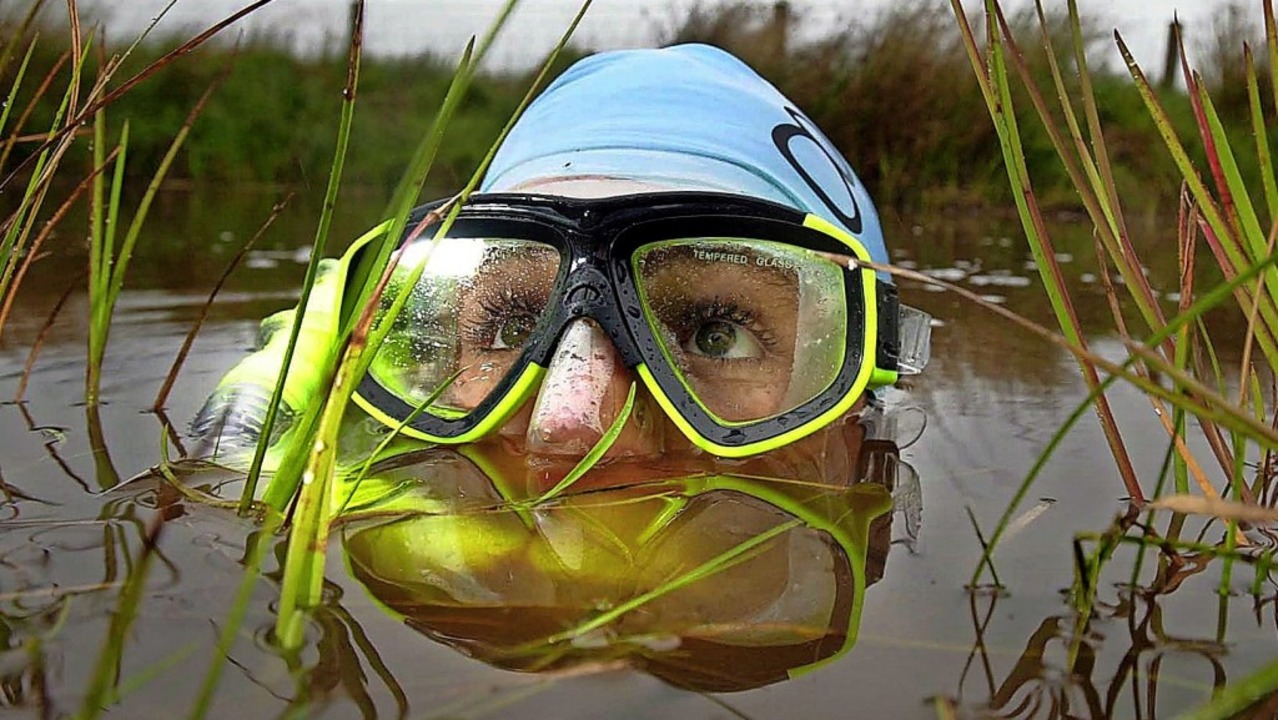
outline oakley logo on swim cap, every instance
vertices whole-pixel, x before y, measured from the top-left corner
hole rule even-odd
[[[810,122],[795,108],[785,107],[786,111],[795,122],[779,124],[772,129],[772,140],[781,154],[833,214],[854,234],[860,234],[863,230],[861,214],[854,193],[854,180],[843,168],[809,127]],[[849,214],[835,202],[820,184],[796,158],[791,142],[797,137],[807,138],[824,155],[847,191],[851,206],[851,214]]]

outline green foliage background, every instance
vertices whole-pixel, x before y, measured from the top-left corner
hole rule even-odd
[[[994,132],[946,7],[935,3],[905,2],[808,43],[797,42],[792,27],[802,19],[787,6],[740,2],[698,9],[667,33],[665,42],[706,42],[726,48],[748,62],[802,107],[845,153],[881,206],[930,209],[1008,207],[1011,200]],[[297,58],[280,38],[264,36],[202,49],[138,86],[111,108],[114,118],[130,117],[133,135],[130,172],[148,177],[195,99],[229,64],[230,74],[196,124],[171,181],[320,188],[331,159],[337,120],[337,93],[344,83],[345,65],[342,56]],[[423,56],[365,58],[347,174],[348,185],[385,192],[398,181],[407,155],[434,115],[452,76],[451,59]],[[1122,195],[1131,208],[1153,215],[1174,211],[1179,177],[1124,70],[1100,69],[1093,78]],[[527,75],[486,73],[478,77],[450,130],[428,185],[438,188],[462,185],[527,87]],[[1190,28],[1200,39],[1188,47],[1207,50],[1190,63],[1207,69],[1206,81],[1235,137],[1250,142],[1241,50],[1244,39],[1262,48],[1258,14],[1239,7],[1226,14],[1215,28]],[[1022,122],[1027,158],[1041,203],[1050,208],[1076,208],[1076,196],[1039,123]],[[65,39],[50,31],[40,40],[30,77],[42,77],[65,48]],[[1014,20],[1031,63],[1047,86],[1046,64],[1030,16]],[[1181,134],[1193,133],[1193,115],[1180,87],[1167,87],[1163,99]],[[133,57],[126,71],[139,68],[176,42],[158,37]],[[1093,23],[1087,31],[1093,51],[1110,50],[1112,38]],[[24,133],[48,126],[52,100],[32,114]],[[1059,48],[1068,47],[1063,13],[1049,18]],[[590,51],[577,47],[558,62],[559,70]],[[1256,178],[1254,154],[1247,154],[1243,171],[1250,181]],[[1028,100],[1019,98],[1017,116],[1031,117]],[[1162,68],[1145,68],[1152,77],[1159,78]],[[0,23],[0,38],[14,28]]]

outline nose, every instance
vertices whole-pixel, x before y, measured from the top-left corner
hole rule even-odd
[[[544,455],[582,457],[595,446],[620,414],[632,384],[639,380],[622,362],[619,353],[609,337],[596,322],[590,319],[577,319],[572,322],[562,335],[542,383],[530,417],[526,437],[529,452]],[[622,431],[605,456],[637,456],[660,454],[664,448],[662,423],[657,421],[660,416],[650,395],[641,386],[636,389],[635,403]]]

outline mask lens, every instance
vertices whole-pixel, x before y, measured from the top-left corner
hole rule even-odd
[[[542,318],[558,272],[561,254],[553,246],[526,240],[482,238],[443,238],[432,248],[432,241],[421,241],[407,248],[383,296],[382,311],[386,313],[397,295],[419,266],[423,268],[406,303],[369,369],[371,374],[387,390],[416,408],[457,374],[426,411],[444,418],[463,416],[483,402],[513,368]]]
[[[794,409],[819,396],[834,382],[843,366],[847,343],[847,312],[843,271],[839,266],[801,248],[775,242],[729,238],[695,238],[659,242],[640,247],[632,258],[636,280],[648,323],[670,366],[697,402],[723,424],[757,422]]]

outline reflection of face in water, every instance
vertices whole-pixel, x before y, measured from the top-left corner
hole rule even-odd
[[[354,574],[381,602],[422,633],[497,667],[523,671],[565,669],[582,663],[619,661],[683,687],[720,692],[756,687],[786,679],[796,669],[829,660],[850,648],[857,633],[864,588],[880,577],[889,541],[891,490],[896,478],[895,446],[883,441],[832,442],[823,451],[843,447],[850,457],[830,460],[831,477],[757,477],[769,468],[810,467],[817,459],[760,457],[740,475],[677,477],[571,493],[533,508],[536,489],[505,473],[520,463],[491,445],[435,453],[419,464],[383,472],[362,484],[344,528],[344,544]],[[852,436],[862,431],[856,426],[839,430]],[[852,468],[840,476],[832,468]]]

